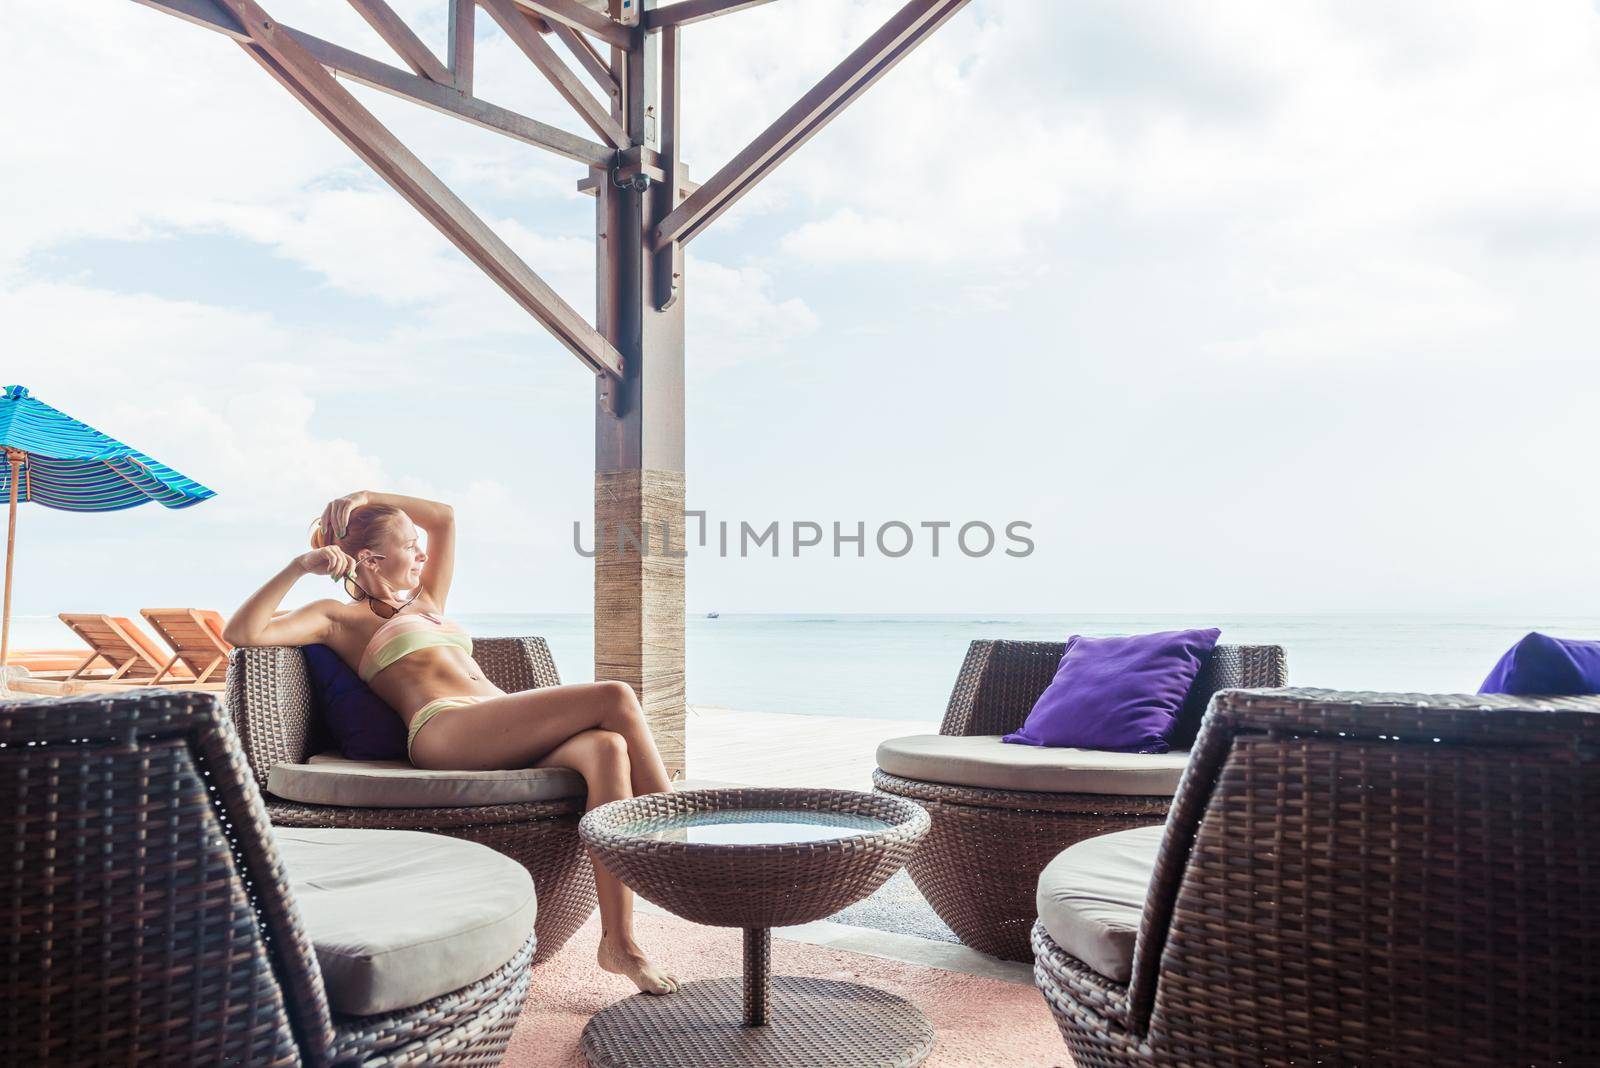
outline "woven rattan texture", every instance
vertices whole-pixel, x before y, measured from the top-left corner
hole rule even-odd
[[[754,788],[702,790],[647,795],[602,805],[584,816],[579,831],[599,862],[640,895],[686,919],[711,926],[770,927],[817,921],[871,894],[904,864],[928,829],[928,817],[915,803],[849,790]],[[737,809],[782,809],[797,812],[838,812],[884,820],[882,829],[849,833],[849,837],[791,844],[720,846],[656,840],[640,836],[637,830],[654,822],[665,824],[682,815]]]
[[[0,991],[0,1064],[226,1061],[291,1065],[299,1056],[289,1011],[245,888],[241,841],[230,841],[230,816],[218,797],[193,735],[220,726],[201,703],[162,694],[141,702],[42,702],[0,707],[0,804],[8,824],[0,915],[6,945]],[[295,962],[312,986],[315,967],[302,957]],[[247,808],[233,783],[233,809]]]
[[[594,911],[597,902],[592,869],[576,834],[585,801],[581,797],[541,803],[453,808],[365,808],[305,805],[269,798],[267,808],[273,823],[285,826],[401,829],[433,832],[485,844],[522,863],[534,878],[538,904],[536,964],[555,954]],[[264,647],[236,650],[231,654],[227,685],[232,716],[245,742],[256,778],[263,789],[273,764],[306,760],[308,739],[316,735],[304,654],[296,648]],[[490,681],[509,693],[559,684],[560,678],[545,640],[538,637],[474,639],[474,657]]]
[[[1028,936],[1036,914],[1036,882],[1044,866],[1068,845],[1088,837],[1164,821],[1172,800],[1167,796],[1114,796],[993,790],[917,781],[890,775],[878,769],[872,778],[878,790],[922,803],[934,820],[929,836],[907,866],[914,882],[938,915],[965,944],[1002,958],[1021,961],[1033,959]],[[940,733],[954,736],[999,735],[1018,729],[1057,671],[1066,643],[983,640],[972,642],[953,689]],[[1287,679],[1282,647],[1219,645],[1195,682],[1185,703],[1186,716],[1202,708],[1223,688],[1281,686]]]
[[[1286,689],[1220,694],[1209,715],[1177,798],[1151,885],[1128,989],[1096,976],[1037,931],[1035,975],[1079,1065],[1289,1063],[1463,1065],[1600,1063],[1600,893],[1600,698],[1539,699],[1382,694]]]
[[[495,1064],[502,1055],[526,992],[531,941],[514,962],[476,985],[407,1011],[371,1019],[331,1016],[312,949],[300,924],[260,797],[231,723],[212,694],[155,690],[127,696],[0,704],[0,800],[9,825],[5,874],[0,877],[0,1064],[295,1064],[362,1063]]]
[[[1158,823],[1165,819],[1170,802],[1167,798],[1075,794],[1049,795],[979,791],[902,779],[877,770],[873,781],[879,790],[918,801],[933,820],[929,835],[907,866],[915,884],[938,915],[966,945],[1004,959],[1031,960],[1027,939],[1036,914],[1036,886],[1039,873],[1068,844],[1105,833]]]
[[[633,996],[595,1015],[585,1031],[580,1049],[593,1068],[904,1068],[921,1063],[932,1049],[935,1035],[925,1016],[906,1000],[869,987],[829,980],[797,977],[777,977],[772,980],[770,1023],[753,1028],[743,1026],[740,982],[736,977],[690,983],[669,997]]]
[[[766,1023],[770,1017],[771,945],[770,928],[744,928],[742,937],[743,1019],[747,1026],[758,1026]]]

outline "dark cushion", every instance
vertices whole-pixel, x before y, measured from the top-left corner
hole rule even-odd
[[[1198,673],[1212,653],[1221,631],[1214,629],[1175,631],[1111,638],[1071,637],[1054,678],[1037,700],[1020,730],[1004,736],[1004,742],[1139,753],[1166,753],[1170,748],[1169,737]]]
[[[342,754],[352,760],[407,760],[407,731],[403,719],[389,706],[329,647],[318,643],[304,647],[315,705],[323,725]]]
[[[1600,693],[1600,642],[1556,638],[1532,631],[1501,657],[1477,692],[1483,694],[1540,695],[1584,695]]]

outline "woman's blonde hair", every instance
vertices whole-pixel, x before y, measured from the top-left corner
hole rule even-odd
[[[331,539],[323,529],[320,517],[313,521],[310,532],[310,544],[313,549],[319,549],[331,544],[336,545],[354,560],[362,549],[372,549],[393,531],[397,521],[405,515],[403,509],[390,505],[368,504],[355,509],[350,515],[344,534]],[[352,599],[360,599],[365,595],[353,581],[353,575],[345,575],[344,588]]]

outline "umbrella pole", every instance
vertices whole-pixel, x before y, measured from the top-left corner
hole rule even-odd
[[[22,453],[8,449],[7,458],[10,466],[8,531],[6,551],[3,620],[0,624],[0,668],[8,664],[12,584],[19,473],[22,462]],[[0,678],[0,687],[4,680]]]

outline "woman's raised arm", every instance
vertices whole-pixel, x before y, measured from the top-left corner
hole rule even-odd
[[[396,507],[406,512],[416,526],[427,533],[427,562],[419,583],[442,612],[453,578],[455,547],[455,521],[453,508],[448,504],[404,495],[369,491],[360,491],[329,503],[322,516],[322,530],[336,532],[328,537],[343,536],[351,513],[361,506],[369,504]]]
[[[335,546],[309,551],[296,558],[265,584],[235,611],[224,627],[223,639],[236,646],[305,645],[324,641],[330,631],[332,619],[329,609],[339,603],[331,599],[314,602],[275,618],[273,614],[298,579],[305,574],[327,575],[347,573],[351,565],[348,556]]]

